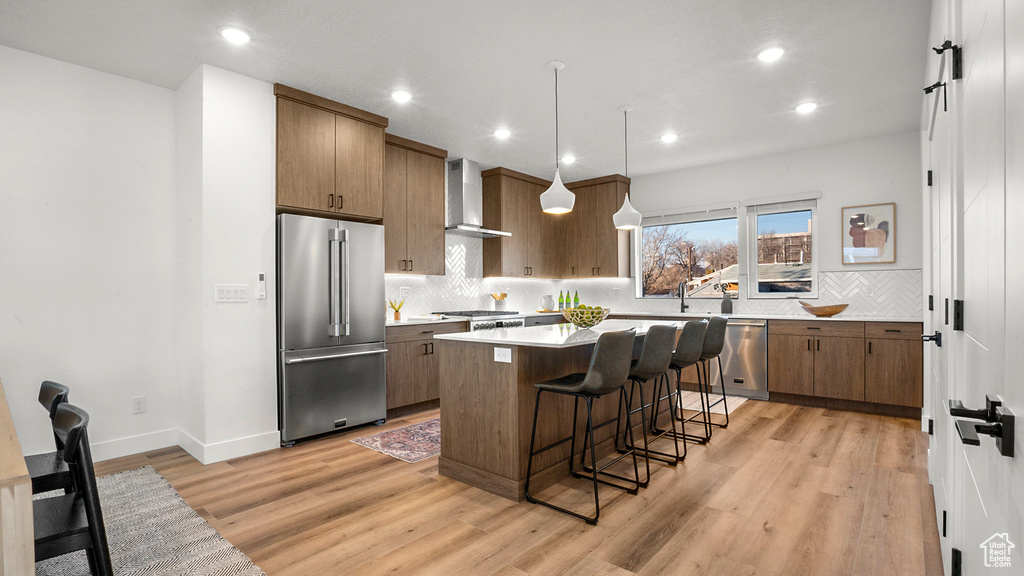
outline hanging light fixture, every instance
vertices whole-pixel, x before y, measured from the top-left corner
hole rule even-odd
[[[547,66],[554,70],[555,80],[555,148],[556,171],[552,185],[540,196],[541,207],[545,213],[556,214],[564,214],[572,211],[575,200],[575,195],[565,187],[561,180],[559,172],[558,139],[558,71],[564,68],[565,64],[560,61],[552,61]]]
[[[622,205],[618,212],[613,215],[613,222],[616,228],[622,230],[631,230],[640,227],[642,220],[642,214],[635,210],[631,205],[628,191]],[[628,130],[627,113],[633,109],[629,106],[623,106],[618,109],[623,112],[624,118],[624,143],[625,175],[628,179]]]

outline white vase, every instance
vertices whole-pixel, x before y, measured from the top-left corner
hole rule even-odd
[[[555,303],[553,295],[544,295],[541,300],[541,308],[544,310],[553,310]]]

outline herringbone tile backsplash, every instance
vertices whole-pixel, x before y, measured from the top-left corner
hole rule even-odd
[[[482,278],[482,240],[449,234],[446,238],[446,276],[386,275],[386,293],[388,298],[400,299],[402,287],[410,288],[403,316],[440,311],[494,308],[491,292],[508,292],[508,310],[525,312],[539,309],[542,296],[550,294],[557,298],[560,290],[578,292],[582,303],[605,306],[621,312],[678,312],[678,301],[674,299],[639,299],[635,297],[635,281],[631,278],[572,280]],[[843,318],[920,319],[922,312],[922,270],[880,270],[820,272],[818,305],[850,303]],[[739,299],[734,302],[734,314],[790,315],[807,318],[795,299],[747,299],[742,288]],[[710,313],[719,311],[720,301],[691,299],[689,312]],[[746,285],[747,275],[740,275],[741,287]]]

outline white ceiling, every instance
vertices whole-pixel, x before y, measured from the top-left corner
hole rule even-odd
[[[573,152],[579,160],[562,171],[566,181],[623,172],[621,105],[630,104],[630,175],[637,175],[916,129],[919,125],[931,0],[496,0],[206,0],[0,0],[0,44],[173,89],[203,62],[266,81],[285,84],[389,117],[391,133],[448,149],[451,156],[477,159],[484,168],[500,165],[550,179],[554,168],[553,76],[546,63],[557,58],[568,65],[559,75],[561,153]],[[229,23],[249,30],[254,40],[244,47],[228,45],[217,31]],[[758,51],[774,44],[786,48],[786,56],[769,66],[755,59]],[[792,108],[805,99],[821,104],[815,113],[801,117]],[[415,99],[402,106],[388,96],[397,87],[411,91]],[[491,135],[500,125],[510,128],[513,137],[500,142]],[[680,134],[678,142],[665,146],[658,137],[668,130]]]

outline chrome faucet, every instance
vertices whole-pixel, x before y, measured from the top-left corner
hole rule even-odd
[[[679,297],[680,303],[680,312],[684,313],[689,306],[685,302],[685,282],[679,282],[677,289]]]

